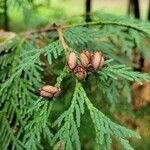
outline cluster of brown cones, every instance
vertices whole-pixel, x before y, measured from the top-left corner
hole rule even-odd
[[[80,54],[80,64],[78,64],[78,59],[75,53],[76,52],[71,51],[68,56],[67,60],[67,64],[70,70],[72,70],[75,74],[76,77],[80,80],[84,80],[86,78],[88,69],[89,70],[93,70],[96,71],[102,67],[104,63],[104,58],[102,54],[98,51],[94,52],[84,51]],[[61,89],[57,87],[48,85],[45,85],[39,89],[39,95],[46,98],[51,98],[56,97],[61,93]]]
[[[80,64],[78,64],[78,59],[75,53],[76,52],[71,51],[68,56],[67,60],[67,64],[70,70],[71,70],[75,73],[76,77],[80,80],[84,80],[85,79],[87,75],[87,71],[89,70],[93,70],[96,71],[102,67],[104,63],[104,58],[101,52],[99,51],[94,52],[90,52],[86,50],[84,50],[80,55]]]

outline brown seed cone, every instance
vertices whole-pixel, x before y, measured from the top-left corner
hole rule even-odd
[[[90,62],[90,52],[88,51],[84,51],[80,54],[80,58],[82,66],[86,68],[89,66]]]
[[[40,90],[39,92],[40,96],[47,98],[52,98],[53,96],[53,94],[45,91],[44,90]]]
[[[104,62],[104,58],[101,53],[102,52],[97,51],[96,53],[95,51],[92,57],[91,63],[93,68],[94,68],[95,71],[99,69],[103,66]]]
[[[74,70],[75,66],[76,68],[77,62],[77,57],[75,53],[75,51],[74,53],[73,51],[69,53],[67,60],[68,67],[72,70]]]
[[[102,55],[101,60],[98,70],[99,69],[104,65],[104,61],[105,61],[103,56]]]
[[[84,80],[85,79],[87,75],[86,71],[83,67],[78,65],[74,70],[74,72],[76,76],[79,80]]]
[[[88,50],[84,50],[83,53],[90,59],[91,58],[91,54]]]
[[[55,96],[58,96],[60,94],[61,90],[61,89],[53,86],[47,85],[43,86],[43,87],[39,89],[39,92],[40,96],[44,97],[51,98]]]
[[[61,89],[59,87],[58,90],[54,95],[56,97],[61,93]]]

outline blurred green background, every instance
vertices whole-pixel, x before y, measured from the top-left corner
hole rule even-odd
[[[65,17],[75,16],[80,15],[85,13],[85,0],[7,0],[8,6],[8,11],[10,26],[11,31],[15,31],[17,32],[33,28],[35,28],[46,25],[47,24],[51,24],[55,22],[58,22],[58,19]],[[128,7],[129,0],[92,0],[92,6],[91,11],[93,12],[99,10],[97,11],[102,11],[113,14],[118,15],[127,15]],[[142,19],[147,19],[149,1],[147,0],[140,0],[139,2],[140,6],[141,16]],[[2,4],[4,0],[0,0],[0,6],[1,4],[0,13],[2,13]],[[0,22],[2,22],[2,16],[0,16],[1,17]]]

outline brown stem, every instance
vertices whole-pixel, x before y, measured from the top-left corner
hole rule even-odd
[[[31,38],[29,37],[33,35],[31,34],[42,33],[43,33],[51,31],[56,31],[57,29],[57,27],[53,26],[48,26],[48,27],[41,29],[36,29],[22,33],[24,34],[21,34],[27,38]]]
[[[43,29],[38,29],[23,33],[22,35],[29,39],[31,38],[32,34],[40,33],[44,33],[52,31],[58,31],[58,27],[59,28],[60,28],[59,30],[62,30],[68,28],[74,27],[78,27],[87,25],[91,26],[102,25],[113,25],[125,27],[130,29],[134,29],[134,30],[138,31],[147,35],[148,34],[149,36],[149,32],[144,30],[141,29],[143,28],[136,26],[126,24],[128,25],[125,24],[125,23],[110,21],[107,22],[107,21],[102,22],[100,21],[96,22],[91,22],[79,24],[73,25],[68,25],[58,26],[52,25],[54,26],[49,26]]]
[[[67,50],[68,46],[65,41],[63,36],[62,29],[61,27],[58,27],[57,30],[60,42],[61,42],[63,47],[65,51]]]

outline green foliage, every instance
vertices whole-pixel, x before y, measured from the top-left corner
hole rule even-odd
[[[10,144],[13,145],[12,148],[13,149],[23,149],[24,146],[22,145],[21,141],[18,140],[19,136],[19,133],[17,137],[15,136],[13,132],[11,127],[10,126],[9,122],[7,120],[5,115],[1,113],[0,116],[1,129],[0,127],[1,130],[0,135],[2,139],[2,143],[1,148],[5,149],[3,150],[7,149]]]
[[[95,108],[86,95],[86,94],[82,88],[84,94],[86,103],[91,115],[92,121],[93,121],[96,133],[96,141],[99,146],[100,144],[102,148],[108,150],[106,149],[111,149],[112,139],[112,135],[114,135],[121,141],[121,145],[123,143],[124,148],[129,149],[127,148],[131,146],[128,144],[128,140],[125,140],[126,137],[133,137],[140,138],[140,136],[136,133],[128,129],[113,122],[101,112],[96,108]],[[131,147],[130,149],[132,149]]]
[[[98,20],[98,22],[91,23],[94,24],[98,24],[99,21],[102,25],[108,24],[111,25],[121,26],[124,27],[128,27],[129,29],[133,29],[143,33],[147,35],[148,37],[150,33],[150,29],[149,22],[140,21],[135,19],[123,17],[121,16],[116,16],[108,14],[104,14],[99,12],[95,12],[93,18],[94,16],[94,20]]]
[[[106,77],[104,78],[109,78],[106,76],[112,77],[110,78],[117,79],[119,77],[121,77],[127,80],[131,81],[135,81],[140,84],[142,84],[142,83],[141,79],[146,81],[148,82],[150,78],[150,76],[146,73],[141,74],[140,72],[137,72],[129,70],[125,65],[113,65],[111,67],[111,65],[105,68],[101,71],[99,71],[100,76],[102,74]]]
[[[34,114],[32,120],[31,119],[27,126],[26,124],[25,130],[24,143],[24,144],[27,149],[35,149],[43,147],[40,144],[41,138],[41,134],[44,134],[46,138],[50,143],[51,140],[53,135],[49,129],[49,125],[47,121],[50,114],[51,105],[53,104],[46,102],[47,103],[40,102],[41,103],[37,110],[34,111]]]
[[[80,135],[83,126],[88,126],[88,124],[84,124],[83,117],[90,115],[95,133],[95,141],[92,148],[109,150],[115,140],[125,149],[133,149],[128,142],[129,138],[140,138],[139,134],[118,124],[113,114],[113,110],[117,109],[118,104],[124,104],[119,106],[121,111],[124,105],[131,105],[131,82],[137,82],[141,85],[143,81],[149,81],[150,77],[148,74],[134,71],[132,68],[137,65],[133,63],[133,48],[137,47],[143,55],[146,51],[146,46],[142,46],[145,37],[149,37],[149,24],[137,21],[119,18],[114,16],[95,14],[95,21],[87,24],[77,24],[69,26],[62,31],[65,40],[69,48],[64,50],[62,42],[56,31],[49,30],[44,35],[46,40],[44,41],[45,47],[40,48],[36,41],[41,39],[42,33],[31,34],[29,39],[25,37],[18,37],[17,42],[11,42],[3,43],[3,46],[0,50],[0,77],[1,81],[0,86],[0,134],[2,143],[0,148],[5,149],[29,149],[33,150],[42,149],[57,149],[60,147],[67,150],[76,149],[80,150],[84,148],[83,138]],[[66,64],[66,59],[68,52],[73,49],[78,54],[83,50],[95,51],[100,50],[105,58],[104,66],[97,72],[89,71],[85,81],[78,81],[72,72],[68,68]],[[38,96],[38,89],[44,84],[54,85],[62,89],[62,93],[58,97],[50,99],[45,99]],[[55,105],[59,106],[56,112]],[[10,47],[8,43],[13,43]],[[98,104],[103,104],[103,108]],[[48,73],[48,79],[45,77]],[[90,140],[93,140],[92,135]],[[111,109],[112,105],[114,109]],[[75,81],[76,83],[74,88]]]

